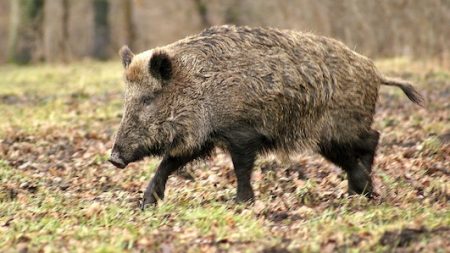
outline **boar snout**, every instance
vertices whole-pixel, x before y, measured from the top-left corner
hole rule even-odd
[[[107,160],[111,163],[116,167],[122,169],[126,167],[127,165],[127,164],[122,157],[121,157],[119,152],[114,147],[113,150],[109,159]]]

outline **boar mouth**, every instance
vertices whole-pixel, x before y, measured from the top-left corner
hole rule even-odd
[[[161,156],[164,152],[164,150],[160,148],[156,148],[156,147],[152,149],[147,148],[147,147],[142,146],[133,151],[132,155],[127,159],[120,153],[121,149],[117,147],[117,150],[113,150],[109,159],[108,160],[111,164],[120,169],[124,169],[128,164],[139,161],[149,156]]]
[[[111,158],[107,160],[117,168],[123,169],[124,168],[128,165],[122,161],[124,160],[115,160]]]
[[[108,161],[116,167],[121,169],[125,168],[128,164],[128,162],[125,162],[121,155],[117,150],[113,150]]]

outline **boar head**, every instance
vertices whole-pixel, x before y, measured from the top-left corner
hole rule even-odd
[[[124,79],[126,87],[125,98],[124,111],[120,126],[117,133],[109,161],[115,166],[119,168],[124,168],[130,163],[151,155],[162,155],[174,139],[175,135],[175,128],[172,122],[167,119],[171,116],[166,104],[167,102],[164,98],[164,87],[172,82],[173,72],[172,60],[167,52],[157,49],[148,51],[135,55],[132,52],[128,47],[124,46],[119,52],[124,68]]]

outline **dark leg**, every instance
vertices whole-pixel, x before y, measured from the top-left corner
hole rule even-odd
[[[152,179],[149,183],[144,193],[143,200],[141,205],[141,209],[144,209],[146,205],[151,204],[156,204],[158,199],[163,199],[164,197],[165,186],[169,176],[175,171],[183,166],[191,160],[175,157],[165,156],[157,169],[156,173]]]
[[[157,169],[155,174],[153,178],[149,183],[144,193],[143,200],[141,205],[141,209],[144,209],[146,205],[152,204],[156,204],[157,201],[164,198],[164,193],[166,184],[169,177],[173,172],[179,169],[191,161],[203,156],[205,156],[209,154],[213,147],[214,146],[207,146],[200,151],[196,152],[189,156],[173,157],[166,155],[161,162]]]
[[[254,199],[254,193],[251,184],[251,176],[253,168],[254,163],[256,158],[256,154],[255,150],[250,149],[244,150],[246,149],[239,149],[235,148],[230,151],[232,160],[233,161],[234,169],[237,179],[237,193],[236,202],[243,202],[250,201]]]
[[[371,170],[373,163],[377,146],[378,146],[379,138],[379,134],[376,130],[371,130],[369,133],[361,137],[361,143],[359,143],[359,149],[357,146],[356,151],[356,152],[359,157],[361,162],[362,162],[363,166],[371,172]]]
[[[237,180],[237,191],[236,202],[244,202],[254,200],[254,193],[251,184],[251,176],[255,160],[258,152],[266,145],[265,137],[250,129],[246,129],[242,128],[237,131],[229,131],[228,147],[232,160]]]
[[[371,176],[372,168],[377,147],[379,139],[379,134],[376,130],[371,130],[366,135],[361,136],[361,140],[354,148],[355,155],[358,162],[358,166],[363,169],[357,170],[352,170],[349,176],[349,186],[350,192],[354,192],[359,194],[363,194],[371,198],[373,191]],[[363,184],[365,178],[367,178],[367,184]],[[364,175],[360,174],[364,173]]]
[[[333,140],[320,143],[320,152],[324,157],[342,168],[346,171],[348,176],[349,192],[360,194],[370,197],[372,194],[371,168],[373,163],[374,157],[379,136],[378,132],[372,130],[368,133],[360,136],[357,140],[351,143],[339,143]]]

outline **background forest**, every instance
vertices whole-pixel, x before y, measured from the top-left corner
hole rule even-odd
[[[286,28],[308,31],[333,37],[341,40],[359,52],[374,57],[388,57],[399,56],[435,58],[448,62],[450,57],[449,48],[450,0],[389,0],[371,1],[349,0],[338,1],[332,0],[298,0],[294,1],[250,0],[172,0],[168,1],[150,0],[12,0],[0,0],[0,62],[10,61],[17,62],[41,61],[56,62],[77,60],[87,57],[105,59],[116,56],[117,49],[127,43],[136,52],[172,42],[212,25],[229,24]]]

